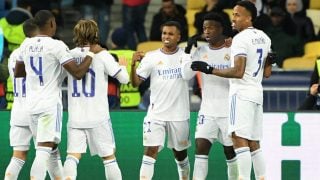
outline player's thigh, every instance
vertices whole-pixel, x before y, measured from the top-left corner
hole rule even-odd
[[[228,133],[230,136],[233,131],[237,136],[247,139],[251,140],[252,138],[252,126],[254,122],[255,114],[254,110],[257,104],[251,101],[244,100],[236,96],[233,102],[231,102],[230,113],[229,122]]]
[[[36,135],[37,142],[53,142],[57,144],[59,143],[61,139],[62,121],[62,106],[58,105],[57,107],[53,107],[53,108],[45,112],[39,114],[37,118],[37,137]]]
[[[198,114],[196,129],[195,134],[195,138],[203,138],[208,140],[212,143],[214,142],[214,138],[215,140],[218,136],[218,131],[219,131],[217,123],[212,116],[208,116],[201,114],[199,116]]]
[[[218,133],[217,138],[219,142],[225,146],[231,146],[233,145],[231,136],[228,135],[228,124],[229,118],[227,117],[217,117],[216,116],[215,121],[218,127]]]
[[[110,120],[108,120],[100,125],[100,126],[93,128],[87,130],[87,133],[88,143],[91,155],[97,155],[101,157],[106,157],[114,154],[115,148],[115,141],[113,131]]]
[[[191,145],[190,138],[190,120],[186,120],[184,121],[173,121],[167,122],[168,141],[168,146],[169,148],[173,148],[178,151],[181,151],[186,149]]]
[[[10,128],[10,144],[13,148],[14,150],[25,151],[29,150],[30,142],[30,141],[32,137],[32,133],[29,126],[18,126],[12,125]]]
[[[146,117],[145,119],[144,117],[143,128],[143,145],[146,146],[162,146],[159,148],[159,152],[164,145],[166,132],[166,125],[164,121],[162,121],[150,119]]]
[[[67,153],[85,153],[87,148],[87,141],[85,129],[76,128],[68,127],[67,130]]]

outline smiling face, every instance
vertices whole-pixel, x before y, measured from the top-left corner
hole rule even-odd
[[[238,5],[237,5],[233,8],[233,12],[232,25],[233,29],[240,31],[241,31],[251,26],[252,26],[252,18],[250,12],[243,7]]]
[[[180,41],[181,35],[180,37],[180,32],[178,28],[174,26],[163,26],[162,31],[162,36],[161,34],[162,41],[164,45],[164,48],[173,49],[171,48],[176,48],[179,41]]]

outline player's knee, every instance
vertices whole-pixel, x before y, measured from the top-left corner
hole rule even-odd
[[[199,155],[208,155],[212,144],[211,143],[209,140],[201,138],[197,138],[196,141],[196,154]]]
[[[111,160],[116,158],[114,154],[113,154],[109,156],[102,157],[103,160]]]
[[[227,161],[228,160],[232,159],[236,156],[233,146],[223,146],[224,148],[224,153],[226,157]]]
[[[159,147],[157,146],[153,146],[155,147],[145,147],[144,154],[155,159],[156,159],[158,152]]]
[[[23,160],[26,160],[27,156],[27,152],[29,151],[18,151],[14,150],[13,155],[13,157]]]

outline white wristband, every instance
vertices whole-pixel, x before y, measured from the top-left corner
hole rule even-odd
[[[93,52],[88,51],[86,55],[87,56],[89,56],[93,59],[95,55]]]

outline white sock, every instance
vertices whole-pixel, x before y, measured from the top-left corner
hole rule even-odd
[[[205,180],[207,176],[208,172],[208,155],[195,155],[194,169],[193,174],[193,180]]]
[[[251,153],[251,156],[254,170],[255,174],[256,180],[264,180],[265,178],[266,171],[265,162],[262,151],[263,150],[259,149]]]
[[[180,180],[189,180],[190,172],[190,165],[188,157],[188,155],[184,160],[180,161],[175,160],[177,164],[178,171],[179,177]]]
[[[36,155],[31,168],[30,173],[30,178],[31,180],[35,179],[37,180],[41,180],[45,179],[47,169],[48,165],[48,161],[50,157],[51,149],[53,148],[47,147],[38,146],[37,150],[36,151]]]
[[[251,170],[251,168],[252,164],[250,151],[249,147],[243,147],[235,149],[235,151],[237,155],[238,168],[239,176],[239,180],[250,180]]]
[[[151,157],[144,155],[143,157],[141,166],[140,171],[140,180],[151,180],[153,176],[154,172],[154,165],[156,161],[156,160]]]
[[[117,159],[113,159],[111,160],[104,160],[103,162],[105,169],[105,175],[107,180],[122,180],[122,177],[120,169],[116,160]]]
[[[228,180],[237,180],[238,178],[238,168],[237,159],[235,156],[233,159],[227,160],[226,159],[228,171]]]
[[[63,177],[63,168],[61,160],[60,153],[58,148],[54,149],[56,150],[52,150],[49,160],[48,165],[48,172],[50,176],[51,179],[62,179]]]
[[[5,174],[4,180],[16,180],[18,178],[20,171],[22,168],[25,162],[25,161],[15,157],[12,157],[10,162],[6,169]]]
[[[75,157],[71,155],[67,155],[63,170],[64,178],[66,180],[75,180],[77,175],[77,166],[79,162],[79,160]]]

